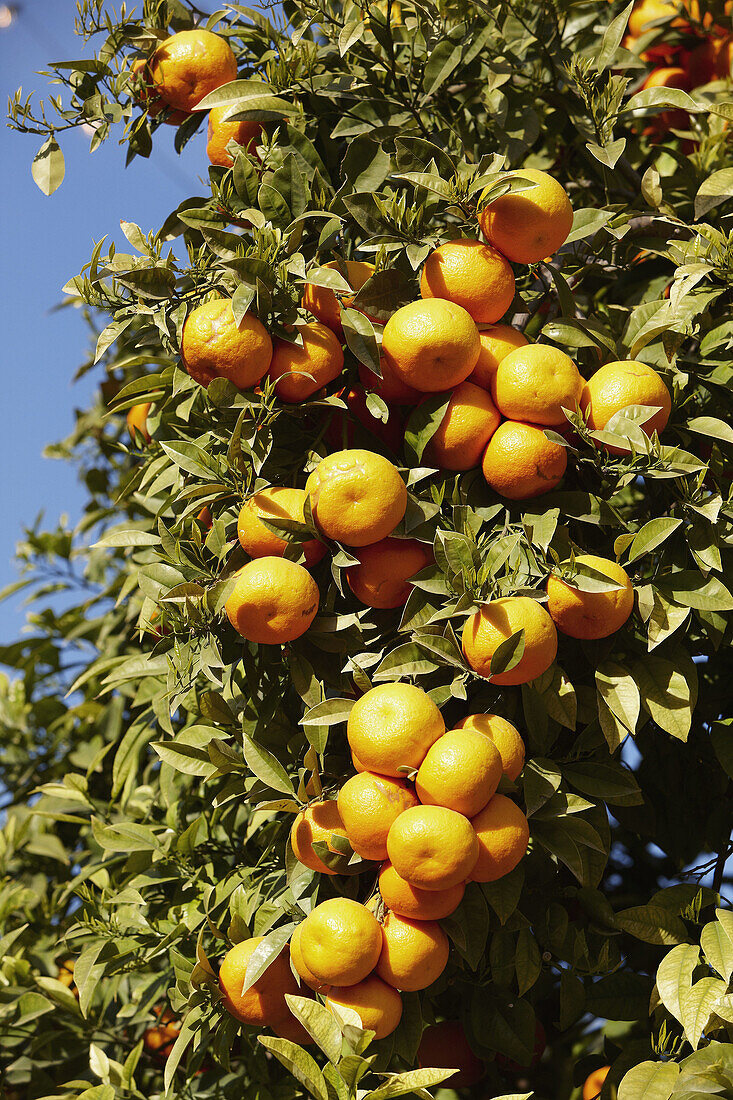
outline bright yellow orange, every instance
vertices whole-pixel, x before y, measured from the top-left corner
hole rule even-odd
[[[387,842],[388,856],[398,875],[412,885],[424,890],[447,890],[469,879],[478,855],[478,841],[472,826],[466,817],[442,806],[428,805],[414,807],[401,814],[390,828]]]
[[[449,730],[430,747],[415,778],[415,791],[422,804],[445,806],[469,817],[476,815],[495,793],[502,775],[502,761],[498,750],[486,736],[471,728]]]
[[[310,626],[318,610],[319,602],[318,587],[308,571],[301,565],[280,557],[266,556],[247,563],[238,573],[235,587],[226,602],[226,612],[232,625],[241,636],[253,642],[268,644],[283,644],[301,636]]]
[[[132,84],[132,92],[134,101],[142,108],[147,111],[148,116],[154,119],[163,114],[163,120],[166,124],[178,126],[189,117],[190,111],[173,111],[162,98],[153,83],[148,60],[144,59],[137,59],[132,66],[133,79]]]
[[[387,853],[387,834],[392,823],[405,809],[418,804],[418,799],[412,788],[402,780],[366,771],[351,777],[341,788],[338,797],[338,809],[352,849],[363,858],[373,860],[385,860]]]
[[[564,447],[547,438],[542,427],[517,421],[507,421],[500,424],[487,445],[482,462],[483,474],[490,487],[501,496],[511,500],[524,500],[534,498],[551,491],[560,484],[567,468],[567,453]]]
[[[417,991],[426,988],[439,978],[446,966],[449,955],[449,940],[437,921],[414,921],[388,911],[382,925],[383,944],[376,971],[379,977],[394,987],[403,991]]]
[[[348,449],[335,452],[322,460],[307,480],[305,488],[311,499],[312,514],[319,528],[327,537],[353,547],[361,547],[378,542],[391,534],[404,517],[407,504],[407,493],[405,485],[396,467],[387,459],[373,452],[360,449]]]
[[[515,781],[521,772],[524,765],[525,755],[525,745],[516,727],[500,716],[491,714],[476,714],[467,717],[457,724],[457,729],[473,729],[490,738],[496,747],[501,757],[503,772],[511,782]]]
[[[465,622],[462,636],[463,652],[470,666],[481,676],[489,677],[492,656],[501,644],[520,630],[524,630],[524,651],[520,661],[511,669],[492,676],[492,684],[502,686],[518,685],[529,682],[544,673],[555,660],[557,649],[557,632],[550,615],[538,601],[526,596],[497,598],[486,604]]]
[[[232,310],[231,299],[219,299],[197,306],[187,317],[183,329],[181,344],[181,356],[185,368],[194,380],[206,387],[215,377],[225,377],[241,390],[251,389],[267,373],[272,357],[272,342],[265,328],[255,316],[248,312],[237,326]]]
[[[551,575],[547,581],[548,610],[558,629],[563,633],[572,637],[584,639],[595,639],[607,637],[615,632],[625,624],[632,612],[634,603],[634,590],[628,574],[618,563],[609,559],[587,554],[580,554],[575,556],[575,562],[580,565],[586,565],[602,574],[622,587],[609,591],[583,591],[573,587],[558,576]]]
[[[582,1100],[596,1100],[599,1096],[611,1066],[604,1066],[593,1071],[586,1079],[583,1086],[582,1095]]]
[[[500,423],[501,418],[488,391],[466,380],[455,387],[439,427],[430,440],[425,451],[425,458],[428,463],[441,469],[458,470],[467,470],[479,465],[486,446]]]
[[[128,431],[131,441],[134,445],[138,444],[141,437],[145,443],[149,443],[151,439],[150,434],[147,428],[147,418],[151,408],[151,402],[146,402],[131,407],[127,412],[126,421]]]
[[[638,37],[647,30],[651,29],[650,24],[674,14],[678,5],[672,0],[641,0],[634,7],[628,22],[628,34],[634,38]]]
[[[379,875],[379,889],[383,902],[389,910],[412,920],[440,920],[452,914],[462,901],[466,885],[461,882],[450,888],[443,890],[424,890],[411,885],[398,874],[388,859],[382,865]]]
[[[522,167],[512,174],[532,181],[534,186],[522,192],[507,193],[479,212],[479,225],[487,240],[511,261],[523,264],[536,263],[557,251],[569,235],[573,222],[573,210],[564,188],[548,173],[535,169]]]
[[[481,348],[475,368],[467,380],[490,392],[493,379],[499,364],[509,353],[520,347],[527,346],[528,342],[523,333],[509,325],[500,324],[487,328],[479,328],[479,337]]]
[[[230,120],[227,116],[228,112],[237,110],[231,104],[212,108],[209,112],[207,142],[207,154],[211,164],[229,168],[233,163],[233,158],[227,150],[227,146],[232,140],[256,156],[256,146],[263,129],[262,122],[250,119]]]
[[[577,412],[584,382],[575,364],[567,355],[558,349],[546,344],[534,344],[519,348],[505,356],[497,368],[492,387],[492,394],[497,407],[503,416],[510,420],[522,421],[545,426],[562,425],[568,422],[562,409]]]
[[[325,1002],[327,1008],[346,1008],[355,1011],[359,1016],[364,1030],[374,1031],[376,1040],[385,1038],[397,1028],[402,1015],[402,1001],[398,992],[376,975],[371,975],[364,980],[348,987],[331,989]]]
[[[487,805],[471,822],[477,836],[479,847],[479,854],[470,876],[475,882],[494,882],[514,869],[526,853],[529,839],[529,828],[526,816],[517,805],[504,795],[496,794]]]
[[[301,304],[317,319],[339,336],[343,337],[343,330],[340,318],[341,307],[335,291],[306,282],[303,293]],[[339,294],[343,308],[352,308],[355,295],[364,285],[375,271],[374,265],[366,261],[344,260],[329,262],[322,266],[336,271],[345,276],[354,294]]]
[[[325,844],[330,851],[335,853],[339,850],[332,845],[332,833],[339,837],[346,838],[346,831],[336,801],[332,800],[322,800],[309,805],[297,815],[291,828],[290,839],[294,854],[299,861],[310,869],[324,874],[335,875],[337,871],[329,868],[313,850],[313,843]]]
[[[280,399],[292,404],[304,401],[335,379],[341,373],[344,363],[343,349],[339,341],[330,328],[318,321],[296,326],[303,341],[302,346],[280,339],[276,339],[268,375],[275,384],[275,392]]]
[[[486,1066],[473,1051],[468,1042],[463,1028],[458,1021],[443,1021],[436,1024],[426,1027],[423,1033],[417,1054],[419,1068],[454,1069],[459,1070],[445,1082],[445,1086],[454,1089],[467,1088],[478,1083],[486,1075]]]
[[[58,967],[57,980],[63,985],[69,989],[78,1000],[79,997],[79,991],[74,979],[75,965],[75,960],[72,956],[61,962]]]
[[[443,243],[429,255],[422,269],[420,288],[423,299],[441,298],[463,306],[477,324],[495,323],[507,312],[514,298],[515,290],[514,273],[505,256],[495,248],[474,239],[460,239]]]
[[[316,906],[301,924],[300,951],[305,965],[316,980],[330,985],[347,986],[361,982],[376,966],[382,947],[381,927],[372,913],[363,905],[348,898],[339,897],[322,902]]]
[[[581,398],[581,409],[586,416],[589,427],[594,430],[603,430],[614,415],[629,405],[655,406],[659,408],[641,428],[650,437],[655,431],[660,435],[666,426],[671,412],[671,396],[661,376],[650,366],[639,361],[629,360],[610,362],[601,367],[585,384]],[[606,448],[613,454],[626,453],[631,448],[613,447]]]
[[[445,731],[442,715],[432,699],[420,688],[409,684],[389,683],[370,689],[353,706],[348,719],[347,736],[351,750],[369,770],[387,776],[402,777],[401,767],[418,769],[429,748]]]
[[[433,298],[414,302],[399,309],[389,318],[383,332],[382,353],[394,374],[405,384],[423,392],[438,392],[452,388],[465,380],[475,367],[480,351],[478,329],[470,314],[459,305],[440,298]]]
[[[362,763],[355,754],[351,753],[352,763],[354,768],[357,773],[361,773],[369,770]]]
[[[254,937],[236,944],[228,951],[221,964],[219,971],[219,984],[224,996],[223,1005],[230,1014],[242,1023],[261,1026],[270,1025],[285,1020],[290,1014],[285,998],[285,994],[298,995],[299,988],[290,968],[288,949],[283,950],[260,977],[246,992],[242,991],[250,958],[264,937]]]
[[[423,394],[418,390],[404,383],[396,374],[386,359],[383,356],[380,360],[381,378],[363,364],[359,363],[359,377],[365,389],[375,393],[383,399],[387,405],[416,405],[423,398]]]
[[[305,984],[311,989],[318,992],[327,992],[330,987],[325,983],[321,982],[310,972],[303,959],[300,945],[301,923],[293,931],[290,942],[290,957],[293,965],[296,971]]]
[[[166,39],[156,50],[149,64],[152,81],[163,101],[172,107],[190,113],[204,97],[217,88],[233,81],[237,76],[237,60],[228,43],[224,38],[204,29],[197,28],[179,32]]]
[[[348,568],[346,572],[347,581],[355,596],[365,605],[380,609],[392,609],[405,604],[412,589],[410,579],[433,560],[432,550],[428,545],[412,539],[387,538],[376,543],[358,549],[355,554],[360,564]]]
[[[272,521],[289,520],[304,523],[304,507],[307,496],[304,490],[285,487],[268,487],[253,494],[245,500],[238,517],[238,535],[241,546],[253,558],[268,556],[282,556],[289,545],[287,541],[270,530],[261,522],[262,518]],[[315,538],[299,545],[304,554],[306,567],[313,567],[326,553],[326,546]]]

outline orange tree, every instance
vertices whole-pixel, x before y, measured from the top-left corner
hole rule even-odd
[[[299,0],[267,15],[235,4],[211,14],[177,0],[146,0],[141,15],[85,0],[77,18],[87,55],[49,70],[63,95],[46,103],[15,97],[10,123],[43,139],[32,174],[49,194],[63,179],[63,131],[91,124],[94,145],[116,134],[132,156],[153,156],[157,140],[193,141],[209,114],[209,183],[152,232],[124,222],[130,252],[97,249],[64,292],[88,309],[96,344],[83,368],[100,374],[98,396],[54,454],[77,465],[89,498],[76,529],[27,530],[18,549],[32,630],[0,652],[14,675],[1,683],[0,1089],[15,1100],[168,1096],[374,1098],[471,1088],[476,1096],[683,1098],[733,1095],[733,917],[730,910],[731,642],[731,374],[733,261],[729,4],[711,3],[430,0]]]

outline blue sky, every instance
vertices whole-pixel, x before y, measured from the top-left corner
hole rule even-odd
[[[204,131],[198,133],[179,158],[173,147],[174,127],[164,127],[149,161],[138,159],[126,170],[123,150],[114,136],[90,156],[88,135],[76,130],[59,135],[66,160],[66,179],[54,196],[44,197],[31,179],[30,164],[43,139],[22,134],[0,127],[0,175],[3,199],[0,210],[3,250],[0,279],[0,322],[3,340],[4,414],[0,445],[4,475],[0,480],[0,588],[18,577],[11,558],[24,524],[30,524],[41,509],[50,523],[65,512],[73,524],[80,513],[85,496],[70,466],[41,456],[45,444],[64,438],[74,425],[73,408],[83,407],[95,384],[94,374],[73,385],[72,378],[85,353],[87,336],[82,320],[72,308],[54,312],[63,284],[87,262],[94,243],[106,235],[128,248],[119,228],[120,219],[136,222],[145,230],[158,228],[168,213],[187,195],[201,193],[200,179],[208,174]],[[3,105],[18,86],[48,95],[47,81],[35,74],[50,62],[83,56],[80,40],[74,35],[75,0],[20,0],[18,19],[7,29],[0,29],[0,79]],[[16,638],[25,616],[19,599],[0,604],[0,643]]]

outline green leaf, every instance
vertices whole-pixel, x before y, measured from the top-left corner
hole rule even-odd
[[[245,761],[250,769],[266,786],[290,796],[295,796],[295,790],[289,776],[284,768],[277,759],[270,752],[259,745],[245,732],[243,736],[243,752]]]
[[[343,1038],[340,1030],[332,1014],[321,1004],[310,998],[286,994],[286,1001],[292,1013],[302,1024],[332,1064],[337,1066],[342,1054]]]
[[[669,1100],[675,1087],[676,1082],[680,1072],[679,1066],[674,1062],[659,1062],[645,1061],[636,1066],[625,1075],[619,1086],[618,1093],[618,1100]]]
[[[686,678],[673,662],[658,656],[649,654],[635,666],[634,674],[642,695],[644,705],[655,722],[670,735],[686,742],[690,730],[692,718],[692,700],[690,687]]]
[[[347,308],[341,310],[341,320],[347,344],[355,358],[373,371],[379,372],[379,350],[373,324],[365,315],[355,308]]]
[[[365,1094],[362,1100],[391,1100],[391,1098],[410,1094],[419,1089],[430,1088],[447,1080],[457,1071],[452,1069],[440,1069],[422,1068],[397,1074],[390,1075],[388,1080],[377,1088]]]
[[[516,948],[515,963],[519,995],[523,996],[529,989],[533,987],[539,977],[541,970],[541,956],[536,940],[527,926],[523,926],[519,932]]]
[[[279,927],[265,936],[262,942],[258,944],[248,959],[245,976],[241,992],[246,993],[275,961],[281,954],[285,945],[289,940],[293,930],[293,924],[288,924]]]
[[[267,1036],[258,1035],[257,1041],[277,1059],[316,1100],[329,1100],[328,1089],[318,1064],[305,1050],[289,1040]]]
[[[628,559],[630,563],[649,553],[666,540],[681,526],[682,520],[669,517],[664,517],[647,521],[635,536],[630,546]]]
[[[355,703],[355,699],[341,698],[332,698],[320,702],[308,710],[299,723],[303,726],[325,725],[329,726],[347,721],[350,713]]]
[[[714,1011],[716,1003],[727,992],[727,983],[718,978],[704,977],[693,984],[692,988],[681,995],[681,1021],[687,1038],[695,1051],[698,1047],[702,1036]]]
[[[702,217],[717,205],[733,198],[733,168],[724,168],[714,172],[700,185],[695,198],[695,219]]]
[[[490,675],[492,676],[509,671],[517,666],[523,657],[525,648],[525,632],[523,627],[508,638],[501,642],[492,655],[490,665]]]
[[[695,945],[679,944],[668,953],[657,968],[656,983],[661,1002],[677,1020],[681,1022],[681,1001],[692,985],[692,976],[700,960],[699,950]]]
[[[624,740],[628,733],[634,734],[640,711],[640,696],[639,689],[631,673],[617,662],[606,660],[598,666],[595,676],[600,721],[607,741],[612,751]]]
[[[599,73],[605,71],[614,59],[625,33],[629,17],[634,7],[633,1],[617,16],[611,22],[605,32],[595,64],[594,69]]]
[[[733,943],[720,922],[716,919],[703,927],[701,934],[701,947],[707,962],[725,981],[729,983],[733,970]]]
[[[54,193],[63,181],[65,173],[65,166],[64,155],[55,138],[49,137],[43,144],[34,158],[31,169],[33,179],[41,191],[48,196]]]
[[[647,943],[665,945],[685,943],[686,937],[686,929],[681,919],[662,906],[651,905],[631,907],[617,914],[617,923],[620,928],[636,938]]]
[[[405,444],[411,451],[418,462],[422,459],[426,446],[440,426],[450,401],[451,393],[436,393],[430,395],[419,403],[410,416],[405,432]]]
[[[687,422],[686,427],[690,430],[698,434],[716,439],[726,443],[733,444],[733,428],[724,421],[714,417],[708,416],[699,416]]]

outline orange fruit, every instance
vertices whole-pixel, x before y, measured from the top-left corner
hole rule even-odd
[[[328,868],[313,850],[313,843],[321,843],[326,845],[329,851],[336,853],[338,849],[332,846],[331,839],[332,833],[342,838],[347,835],[336,801],[332,800],[322,800],[311,804],[298,813],[291,828],[290,839],[293,852],[300,863],[314,871],[334,876],[338,871]]]
[[[632,612],[634,603],[634,588],[625,570],[615,561],[589,554],[580,554],[575,557],[575,563],[589,566],[622,587],[609,591],[581,591],[558,576],[550,575],[547,582],[548,610],[557,627],[561,632],[574,638],[589,639],[605,638],[618,630],[625,624]]]
[[[321,982],[310,972],[303,959],[300,944],[301,923],[293,931],[290,942],[290,956],[292,964],[299,976],[308,987],[317,992],[326,992],[330,987],[326,984]]]
[[[262,518],[273,521],[290,520],[304,523],[304,507],[307,497],[305,490],[273,486],[258,491],[245,500],[238,517],[238,535],[241,546],[253,558],[268,556],[282,556],[289,545],[287,540],[278,536],[261,522]],[[326,546],[315,538],[298,545],[304,554],[306,567],[313,567],[326,553]]]
[[[143,1042],[145,1049],[159,1059],[165,1059],[169,1057],[175,1042],[180,1032],[180,1023],[174,1022],[162,1022],[145,1030],[143,1034]],[[172,1020],[170,1012],[162,1014]]]
[[[447,965],[449,954],[449,939],[437,921],[414,921],[389,911],[382,924],[383,946],[376,969],[378,976],[395,988],[405,991],[418,991],[426,988],[438,979]]]
[[[79,991],[74,980],[75,963],[75,959],[70,957],[64,960],[59,964],[58,971],[56,976],[58,981],[72,992],[77,999],[79,998]]]
[[[497,199],[478,213],[479,225],[487,240],[511,261],[523,264],[536,263],[557,251],[569,235],[573,222],[573,210],[564,188],[547,172],[523,167],[510,174],[531,180],[534,186],[522,192],[510,192]]]
[[[514,869],[526,853],[529,839],[529,828],[526,816],[518,806],[504,795],[496,794],[471,822],[478,840],[479,854],[470,876],[475,882],[494,882]]]
[[[417,1054],[417,1061],[420,1068],[451,1069],[459,1070],[444,1083],[444,1087],[455,1089],[467,1088],[478,1083],[486,1075],[486,1066],[473,1051],[468,1042],[463,1028],[458,1021],[443,1021],[427,1027],[423,1032]]]
[[[282,644],[300,637],[310,626],[318,610],[319,594],[317,585],[306,569],[301,565],[280,557],[268,556],[249,561],[238,573],[235,587],[226,602],[225,609],[231,624],[241,636],[253,642],[268,644]]]
[[[418,771],[415,781],[416,794],[422,804],[445,806],[469,817],[476,815],[495,793],[502,775],[502,761],[498,750],[485,735],[469,728],[448,731],[434,743],[428,751]]]
[[[567,424],[563,409],[577,411],[584,383],[574,362],[559,349],[543,344],[534,344],[516,349],[503,358],[497,369],[492,386],[492,394],[497,407],[505,418],[547,426]]]
[[[360,773],[364,772],[368,770],[361,762],[356,755],[352,753],[351,756],[353,765],[356,772]]]
[[[607,1065],[594,1070],[586,1079],[583,1086],[582,1095],[582,1100],[595,1100],[599,1097],[604,1083],[611,1067]]]
[[[525,745],[516,727],[500,716],[491,714],[476,714],[467,717],[457,724],[457,729],[473,729],[490,738],[500,754],[503,772],[510,781],[514,782],[522,771],[525,758]]]
[[[204,506],[196,516],[197,521],[202,524],[206,531],[210,530],[213,524],[213,519],[212,514],[208,506]]]
[[[298,403],[306,400],[341,374],[344,363],[343,350],[339,341],[330,328],[318,321],[296,326],[303,341],[302,346],[280,339],[276,339],[268,375],[275,384],[276,396],[288,403]]]
[[[442,919],[452,914],[462,901],[465,889],[464,883],[460,882],[452,887],[442,890],[424,890],[410,884],[399,875],[390,862],[386,861],[381,867],[379,875],[379,890],[385,906],[393,912],[416,921],[429,921]]]
[[[237,60],[225,38],[203,29],[197,28],[179,32],[166,39],[156,50],[149,64],[152,81],[160,96],[169,106],[190,113],[204,97],[217,88],[233,81],[237,76]]]
[[[452,388],[465,380],[475,367],[480,351],[478,330],[472,316],[461,306],[439,297],[414,302],[399,309],[389,318],[383,330],[382,353],[393,373],[405,384],[423,392],[438,392]]]
[[[365,771],[352,776],[340,789],[338,797],[338,809],[352,849],[363,858],[373,860],[384,860],[387,854],[387,835],[392,822],[406,809],[419,803],[413,790],[402,780]]]
[[[388,459],[373,452],[360,449],[348,449],[335,452],[322,460],[307,480],[305,488],[311,499],[312,514],[320,530],[328,537],[349,546],[362,547],[379,541],[391,534],[404,517],[407,504],[407,489],[397,469]]]
[[[140,436],[148,444],[151,438],[147,428],[147,419],[151,406],[151,402],[145,402],[131,407],[128,411],[126,417],[126,423],[131,441],[135,446],[139,441]]]
[[[363,905],[348,898],[338,897],[323,902],[316,906],[301,924],[300,949],[303,962],[317,981],[338,986],[353,985],[363,980],[376,966],[382,947],[381,927],[372,913]]]
[[[383,399],[387,405],[416,405],[422,399],[423,395],[420,391],[404,383],[394,371],[386,359],[383,356],[380,360],[381,378],[363,364],[359,364],[358,370],[360,379],[365,389],[375,393]]]
[[[652,29],[650,24],[667,17],[675,13],[678,5],[672,0],[641,0],[635,6],[630,16],[627,29],[630,36],[636,38],[646,31]],[[680,22],[675,19],[675,23]]]
[[[232,140],[255,155],[257,141],[263,129],[262,122],[249,119],[234,120],[226,117],[229,112],[236,114],[237,109],[230,104],[211,108],[209,114],[207,140],[207,154],[211,164],[229,168],[233,163],[233,157],[227,150],[227,145]]]
[[[474,239],[461,239],[443,243],[428,256],[422,270],[420,286],[422,299],[440,298],[456,303],[467,311],[476,323],[495,323],[506,313],[513,301],[515,292],[515,281],[512,269],[505,257],[496,248]]]
[[[132,72],[134,79],[132,84],[134,100],[142,109],[146,110],[150,118],[155,118],[164,113],[163,121],[167,124],[178,126],[189,117],[190,111],[179,111],[171,110],[167,103],[163,100],[154,85],[147,59],[137,59],[132,66]]]
[[[501,324],[479,330],[480,349],[479,358],[473,371],[467,380],[488,391],[491,387],[493,379],[499,364],[508,354],[518,348],[527,346],[529,342],[522,332],[508,325]]]
[[[261,1026],[276,1023],[286,1019],[290,1014],[284,994],[298,995],[299,988],[290,968],[287,948],[283,950],[251,987],[246,992],[242,991],[250,958],[264,937],[254,937],[234,945],[226,954],[219,969],[219,985],[224,995],[223,1005],[232,1016],[243,1023]]]
[[[387,538],[376,543],[358,549],[355,554],[359,561],[359,565],[351,566],[346,570],[346,579],[354,595],[367,606],[382,609],[392,609],[405,604],[412,589],[410,579],[433,560],[432,550],[428,545],[412,539]]]
[[[412,885],[424,890],[447,890],[465,881],[470,876],[477,858],[478,840],[471,824],[467,818],[453,810],[440,806],[428,805],[414,807],[403,812],[391,826],[387,842],[388,856],[398,875]]]
[[[206,387],[215,377],[225,377],[241,390],[250,389],[267,373],[272,357],[272,342],[265,328],[258,319],[248,312],[237,326],[232,310],[231,299],[219,299],[199,305],[187,317],[182,331],[181,356],[185,368],[194,380]]]
[[[657,406],[658,410],[640,427],[650,437],[655,431],[660,435],[667,424],[671,410],[671,396],[661,376],[650,366],[639,361],[629,360],[611,362],[604,365],[585,383],[581,398],[581,409],[586,416],[589,427],[594,430],[603,430],[614,415],[629,405]],[[616,454],[627,453],[630,448],[608,446],[609,452]]]
[[[482,465],[483,474],[490,487],[501,496],[511,500],[527,500],[544,494],[559,486],[567,467],[567,454],[564,447],[547,438],[541,426],[509,420],[501,423],[489,441],[483,456]]]
[[[479,465],[486,446],[499,424],[501,418],[488,391],[466,380],[455,387],[439,427],[429,441],[425,453],[426,461],[440,469],[467,470]]]
[[[347,735],[351,750],[369,770],[382,775],[401,777],[400,766],[418,769],[429,748],[445,731],[442,715],[430,696],[419,687],[402,683],[389,683],[370,689],[355,703],[348,718]]]
[[[374,1032],[377,1040],[385,1038],[397,1028],[402,1015],[402,1001],[398,992],[375,974],[358,983],[344,988],[332,988],[327,995],[325,1002],[327,1008],[344,1008],[354,1010],[361,1019],[362,1029]]]
[[[303,292],[301,304],[319,321],[325,325],[341,338],[344,334],[340,318],[341,306],[335,292],[327,288],[306,283]],[[323,267],[334,270],[344,275],[354,294],[340,294],[341,302],[346,309],[353,305],[355,295],[375,272],[375,266],[369,262],[352,260],[327,262]]]
[[[462,635],[463,652],[470,666],[482,677],[490,677],[491,658],[500,645],[519,630],[524,630],[524,651],[518,663],[512,669],[492,675],[492,683],[499,686],[517,685],[529,682],[544,673],[555,660],[557,649],[557,632],[550,615],[538,601],[526,596],[511,596],[493,600],[483,605],[480,610],[466,620]]]

